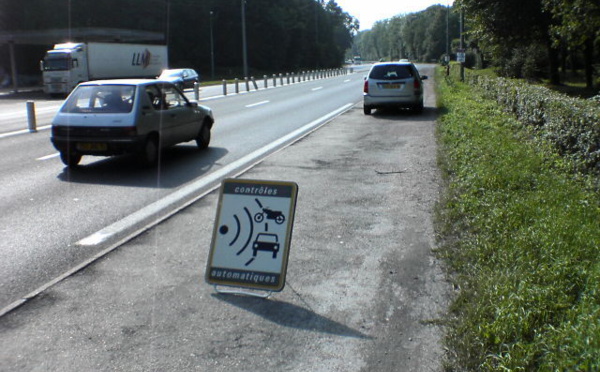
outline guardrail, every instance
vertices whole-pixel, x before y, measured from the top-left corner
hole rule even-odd
[[[284,73],[274,74],[270,77],[264,74],[262,80],[262,89],[266,89],[270,87],[274,87],[288,85],[309,81],[345,75],[349,74],[353,72],[353,68],[337,68],[339,69],[316,70],[304,71],[297,73]],[[26,106],[28,129],[31,134],[37,132],[37,123],[35,111],[35,101],[27,101]],[[245,86],[245,91],[249,93],[252,89],[255,91],[260,90],[259,85],[254,77],[246,77],[242,80]],[[199,100],[200,96],[200,85],[195,83],[193,90],[195,100]],[[233,83],[236,95],[240,93],[240,78],[235,78]],[[227,80],[223,80],[222,83],[224,96],[228,95]],[[271,81],[271,86],[268,85]]]
[[[288,85],[308,81],[338,76],[346,75],[353,72],[353,68],[340,68],[338,69],[318,70],[304,71],[297,73],[285,73],[273,74],[272,76],[264,75],[262,79],[263,83],[261,89],[265,89],[269,88],[269,82],[271,82],[271,87],[277,87],[279,81],[279,86]],[[260,89],[255,77],[245,77],[241,80],[245,86],[245,91],[248,92],[252,90],[250,84],[251,83],[255,91]],[[240,94],[240,79],[235,77],[233,84],[235,93]],[[223,94],[224,96],[228,95],[228,80],[222,80]]]

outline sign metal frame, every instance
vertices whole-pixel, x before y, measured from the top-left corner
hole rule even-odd
[[[272,292],[278,292],[284,289],[297,197],[298,185],[293,182],[243,179],[225,179],[221,186],[210,251],[207,263],[205,277],[206,282],[214,285],[218,292],[230,293],[233,291],[219,291],[217,287],[219,285]],[[245,292],[233,292],[237,293],[252,294]]]

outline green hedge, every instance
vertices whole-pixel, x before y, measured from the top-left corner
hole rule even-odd
[[[437,209],[436,228],[440,241],[438,253],[444,260],[457,291],[447,317],[445,342],[448,353],[447,371],[571,371],[600,372],[600,228],[600,194],[585,181],[596,177],[573,177],[569,162],[564,161],[551,146],[532,139],[531,134],[514,115],[503,112],[495,100],[516,102],[508,106],[520,110],[525,96],[505,80],[497,80],[502,90],[493,100],[481,98],[480,90],[452,79],[439,79],[440,118],[438,126],[439,164],[447,184]],[[537,121],[536,129],[549,125],[544,122],[549,102],[544,102],[542,107],[523,103],[530,110],[526,115]]]
[[[465,82],[479,88],[486,98],[493,99],[503,106],[509,112],[513,113],[521,123],[532,128],[539,139],[547,141],[556,147],[561,155],[571,158],[580,172],[600,174],[600,105],[598,101],[591,99],[587,100],[568,97],[544,87],[529,84],[521,81],[503,78],[496,78],[480,75],[473,71],[465,70]]]

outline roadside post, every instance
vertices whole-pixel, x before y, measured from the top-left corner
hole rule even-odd
[[[293,225],[298,185],[292,182],[234,179],[227,179],[222,182],[205,277],[206,282],[213,285],[218,293],[235,293],[267,298],[273,291],[280,292],[284,287]],[[218,286],[237,287],[242,289],[224,290]],[[259,292],[244,291],[243,288]]]
[[[26,104],[27,111],[28,125],[29,132],[33,133],[37,131],[37,127],[35,111],[35,105],[34,101],[27,101]]]
[[[199,99],[199,83],[197,82],[195,82],[193,87],[195,100],[198,101]]]

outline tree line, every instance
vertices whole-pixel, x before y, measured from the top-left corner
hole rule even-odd
[[[600,2],[592,0],[456,0],[451,8],[439,5],[432,6],[422,12],[400,15],[376,23],[371,30],[363,31],[356,35],[352,53],[369,60],[406,58],[421,61],[441,60],[447,49],[454,59],[460,45],[460,26],[462,21],[467,66],[480,68],[493,66],[500,76],[531,79],[547,79],[554,84],[561,84],[561,78],[566,72],[583,70],[586,86],[592,89],[598,82],[600,55]]]
[[[353,50],[354,55],[359,55],[365,60],[390,60],[407,59],[426,62],[439,61],[447,52],[451,52],[448,46],[451,41],[459,37],[459,25],[457,13],[444,6],[434,5],[421,12],[395,16],[389,19],[376,22],[372,29],[360,32],[356,35]]]
[[[593,88],[594,83],[593,78],[599,74],[594,68],[600,61],[599,49],[600,43],[600,1],[591,0],[457,0],[455,7],[465,15],[470,49],[481,55],[485,55],[495,65],[500,67],[499,71],[503,76],[535,79],[540,77],[547,78],[554,84],[561,83],[561,71],[583,69],[587,88]]]
[[[331,68],[340,66],[359,26],[358,21],[340,8],[334,0],[201,0],[63,0],[59,1],[35,0],[18,1],[10,0],[0,0],[0,31],[95,27],[128,29],[161,32],[169,46],[169,59],[172,67],[189,67],[197,69],[205,78],[210,74],[213,56],[218,75],[238,74],[242,69],[242,3],[245,8],[245,17],[248,63],[251,73],[274,72],[302,69]],[[26,70],[36,69],[38,60],[51,45],[43,46],[19,46],[28,57],[18,61],[27,64]],[[0,64],[8,68],[7,56],[0,56]]]

